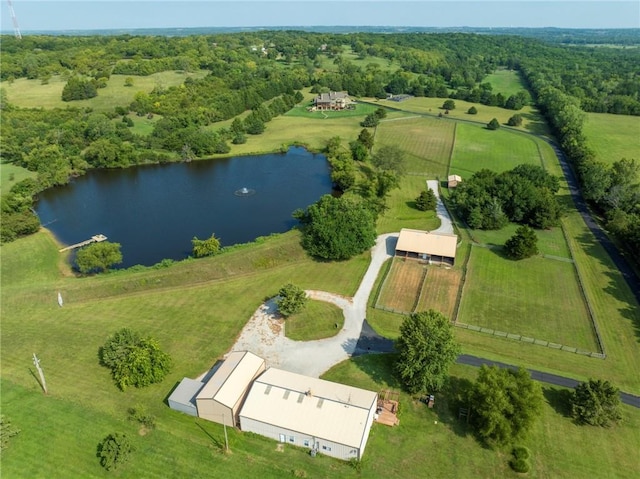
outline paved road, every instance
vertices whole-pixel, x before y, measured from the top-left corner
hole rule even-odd
[[[558,159],[569,188],[573,201],[587,226],[598,241],[609,255],[615,265],[621,273],[639,303],[640,303],[640,280],[621,253],[593,218],[581,194],[575,174],[564,154],[556,144],[549,140],[545,140],[552,146]]]

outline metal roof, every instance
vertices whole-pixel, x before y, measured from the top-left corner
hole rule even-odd
[[[368,433],[366,429],[370,410],[375,407],[378,393],[298,374],[274,368],[270,368],[255,380],[242,408],[240,416],[319,438],[351,447],[360,448],[364,439]]]
[[[204,385],[202,382],[185,377],[171,394],[168,399],[170,401],[195,407],[195,397]]]
[[[396,246],[396,250],[416,253],[455,258],[457,243],[457,235],[452,234],[438,233],[403,228],[400,232]]]
[[[217,370],[198,394],[196,399],[212,399],[226,406],[231,408],[236,404],[250,384],[252,380],[258,373],[265,363],[263,359],[248,351],[234,351],[229,354],[222,365]]]

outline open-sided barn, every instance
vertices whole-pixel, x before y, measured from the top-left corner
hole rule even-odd
[[[455,261],[455,257],[457,245],[457,235],[453,234],[439,233],[403,228],[400,232],[395,251],[396,256],[422,259],[431,262],[441,263],[453,265]]]

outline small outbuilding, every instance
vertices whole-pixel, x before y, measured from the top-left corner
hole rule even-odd
[[[376,411],[378,394],[374,392],[298,374],[274,368],[270,368],[255,380],[247,396],[239,416],[241,430],[256,433],[277,441],[311,449],[312,454],[319,453],[345,460],[362,458]]]
[[[400,232],[396,246],[395,252],[396,256],[408,258],[422,259],[431,263],[437,263],[454,265],[458,239],[456,234],[439,233],[403,228]]]
[[[238,424],[238,414],[253,380],[266,370],[265,360],[248,351],[233,351],[227,356],[224,361],[196,395],[195,400],[197,407],[197,413],[199,417],[218,423],[234,426]]]
[[[204,385],[201,381],[188,378],[185,377],[171,394],[168,399],[168,403],[170,408],[193,416],[197,416],[196,397]]]
[[[448,188],[454,188],[458,186],[458,184],[462,182],[462,178],[458,175],[449,175],[448,178]]]

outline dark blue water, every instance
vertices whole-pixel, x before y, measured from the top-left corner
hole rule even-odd
[[[207,239],[214,232],[224,246],[252,241],[257,237],[290,230],[296,223],[291,214],[296,208],[305,208],[332,190],[328,164],[324,156],[310,153],[302,148],[292,148],[286,153],[138,167],[119,170],[97,170],[75,180],[71,184],[51,189],[40,194],[36,209],[41,221],[62,243],[71,244],[85,240],[96,234],[105,234],[109,241],[120,243],[123,256],[121,268],[138,264],[153,265],[164,259],[181,260],[191,254],[191,238]],[[256,191],[252,196],[238,196],[233,193],[243,187]]]

